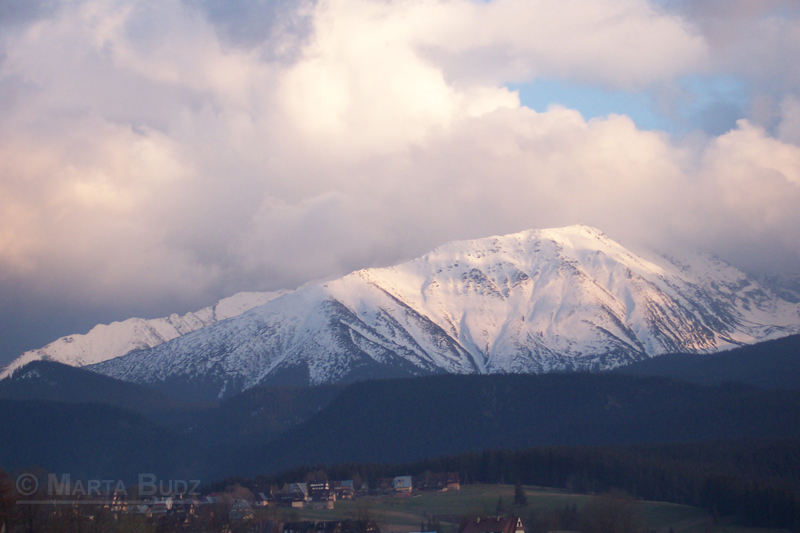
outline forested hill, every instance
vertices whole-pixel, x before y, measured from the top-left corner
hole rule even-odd
[[[10,377],[0,380],[0,398],[22,400],[38,400],[71,403],[95,403],[120,407],[141,413],[150,414],[163,411],[186,408],[187,406],[175,398],[146,387],[108,377],[83,369],[52,361],[41,360],[33,361],[18,369]]]
[[[209,481],[234,474],[250,476],[309,464],[355,462],[400,462],[488,449],[511,450],[541,446],[580,446],[680,443],[739,439],[800,438],[800,391],[765,390],[741,385],[704,386],[657,377],[645,378],[613,374],[580,373],[535,375],[451,375],[361,382],[344,387],[260,390],[200,410],[140,415],[114,406],[0,399],[3,423],[13,438],[0,441],[0,467],[9,470],[37,465],[52,471],[72,472],[101,477],[110,468],[122,475],[144,471],[180,471]]]
[[[777,340],[767,341],[723,352],[708,355],[688,354],[668,354],[639,362],[616,369],[617,373],[640,376],[662,376],[705,385],[717,385],[724,382],[745,384],[756,387],[771,389],[800,390],[800,335],[792,335]]]
[[[547,445],[600,445],[693,442],[738,438],[775,438],[800,436],[800,391],[767,391],[739,385],[708,387],[661,378],[643,378],[610,374],[574,374],[461,376],[449,375],[410,379],[361,382],[348,387],[325,408],[299,426],[238,461],[238,472],[252,475],[255,465],[265,474],[304,464],[355,462],[397,462],[486,449],[515,449]]]
[[[76,403],[0,399],[0,418],[4,432],[0,444],[0,468],[12,472],[23,470],[70,474],[73,479],[113,479],[134,482],[140,473],[152,473],[162,479],[172,479],[176,476],[205,472],[206,453],[190,439],[154,423],[141,414],[117,407],[93,403]]]

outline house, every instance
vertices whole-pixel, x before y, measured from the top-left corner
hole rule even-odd
[[[330,485],[328,481],[324,481],[322,482],[317,482],[308,484],[308,488],[310,496],[316,491],[330,490]]]
[[[375,492],[378,494],[391,494],[393,491],[394,478],[379,478],[376,485]]]
[[[308,487],[307,483],[290,483],[286,492],[293,493],[298,493],[302,494],[304,499],[308,499]]]
[[[166,498],[156,498],[151,501],[150,510],[153,515],[165,514],[173,509],[173,497],[168,497]]]
[[[143,514],[149,517],[165,515],[172,512],[173,506],[173,500],[170,496],[166,498],[149,498],[136,505],[129,505],[125,512],[128,514]]]
[[[495,517],[479,518],[469,521],[460,528],[458,533],[525,533],[520,518],[514,516],[502,517],[497,516]]]
[[[427,472],[414,478],[414,485],[417,490],[424,491],[447,491],[447,479],[445,474],[435,474]]]
[[[274,496],[278,507],[303,508],[306,501],[306,499],[302,493],[294,492],[296,493],[279,493]]]
[[[127,507],[126,512],[128,514],[148,514],[150,511],[150,506],[144,503],[135,505],[131,505]]]
[[[315,483],[310,485],[310,497],[311,507],[315,509],[333,509],[336,499],[336,495],[334,491],[330,489],[329,485],[326,481],[322,483]]]
[[[103,506],[107,509],[109,509],[113,512],[126,512],[127,508],[126,495],[124,492],[116,491],[111,495],[110,500]]]
[[[277,505],[277,502],[275,498],[272,493],[266,494],[263,492],[259,492],[256,497],[254,502],[254,506],[262,508],[269,507]]]
[[[185,515],[195,515],[200,504],[199,500],[191,498],[186,498],[182,496],[177,497],[173,498],[172,510]]]
[[[309,484],[309,497],[310,501],[318,503],[323,502],[329,503],[331,505],[326,505],[327,508],[333,508],[333,503],[336,499],[336,494],[334,490],[332,490],[330,484],[326,481],[324,482],[320,482]]]
[[[392,483],[392,487],[396,494],[410,494],[413,489],[412,480],[412,476],[398,476],[393,479]]]
[[[446,490],[460,490],[460,476],[459,472],[446,472]]]
[[[460,490],[460,476],[458,472],[452,472],[434,473],[427,472],[414,478],[414,485],[417,490],[424,491],[437,491]]]
[[[229,518],[231,521],[250,520],[254,518],[253,509],[247,500],[243,499],[236,499],[233,503],[229,514]]]
[[[354,480],[345,480],[343,481],[338,481],[334,482],[333,487],[334,492],[338,500],[352,500],[355,495]]]

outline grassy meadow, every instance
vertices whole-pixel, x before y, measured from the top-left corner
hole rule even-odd
[[[518,514],[525,518],[531,515],[543,515],[575,505],[579,510],[594,500],[597,496],[570,494],[562,490],[530,486],[524,487],[529,505],[521,509],[513,506],[514,490],[512,485],[477,485],[466,485],[459,491],[417,493],[408,497],[368,497],[353,501],[336,501],[334,510],[305,509],[292,511],[293,518],[301,520],[338,520],[362,516],[368,516],[377,521],[384,533],[419,531],[423,523],[433,517],[439,521],[445,533],[455,533],[462,517],[466,515],[495,515],[501,498],[504,512]],[[778,530],[763,530],[741,527],[723,521],[715,522],[709,514],[700,508],[661,502],[635,501],[632,505],[638,523],[644,530],[667,533],[671,527],[674,533],[759,533],[769,531],[774,533]]]

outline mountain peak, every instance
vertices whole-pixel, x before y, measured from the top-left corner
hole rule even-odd
[[[704,353],[798,332],[800,307],[781,300],[730,266],[698,255],[679,262],[660,256],[642,258],[591,226],[576,225],[445,244],[422,257],[391,267],[362,270],[336,280],[309,285],[227,321],[214,324],[155,347],[92,366],[93,370],[118,378],[193,394],[207,394],[226,396],[262,383],[306,384],[438,373],[523,373],[583,369],[607,369],[668,352]]]
[[[549,228],[538,230],[528,230],[531,231],[538,231],[544,233],[552,234],[575,235],[582,235],[598,237],[605,237],[605,234],[597,228],[586,224],[576,224],[558,228]]]
[[[93,329],[88,335],[72,335],[15,360],[6,373],[32,359],[48,358],[89,369],[116,378],[152,386],[195,400],[228,396],[262,383],[307,384],[439,373],[530,373],[584,369],[608,369],[669,352],[705,353],[800,332],[800,306],[780,299],[738,270],[710,256],[698,255],[677,259],[656,255],[646,258],[632,252],[597,229],[583,224],[447,243],[423,256],[391,267],[360,270],[336,280],[307,284],[292,293],[241,293],[199,312],[153,320],[132,319]]]

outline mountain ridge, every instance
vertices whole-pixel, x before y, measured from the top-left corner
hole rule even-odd
[[[85,334],[76,334],[64,336],[41,348],[25,352],[0,371],[0,380],[10,376],[14,371],[33,361],[48,360],[79,367],[122,356],[134,351],[150,348],[206,326],[235,316],[289,292],[285,290],[270,292],[241,292],[223,299],[212,305],[197,311],[179,315],[174,313],[170,316],[152,319],[132,318],[107,324],[98,324]]]
[[[644,377],[649,376],[659,376],[704,385],[715,386],[724,383],[741,383],[749,386],[767,389],[800,390],[800,335],[791,335],[786,337],[779,338],[715,353],[701,355],[680,353],[668,354],[652,359],[641,361],[613,370],[622,374]]]
[[[670,352],[706,353],[799,332],[800,306],[782,300],[738,270],[713,257],[700,254],[677,259],[655,254],[635,254],[593,227],[571,226],[444,244],[422,257],[391,267],[360,270],[336,280],[307,285],[235,317],[150,348],[87,367],[110,376],[203,399],[223,398],[261,383],[310,384],[445,373],[534,373],[583,369],[604,370]]]

